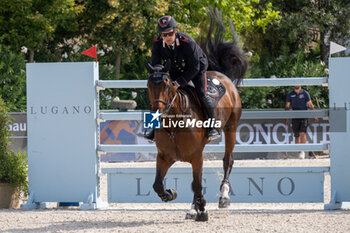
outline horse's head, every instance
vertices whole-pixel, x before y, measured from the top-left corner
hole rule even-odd
[[[148,94],[151,107],[151,111],[155,111],[159,109],[160,112],[162,112],[166,109],[169,109],[171,106],[171,98],[175,92],[177,87],[175,83],[171,81],[169,74],[169,70],[172,63],[168,62],[164,65],[166,66],[158,65],[154,66],[154,67],[147,63],[146,67],[149,73],[148,84],[147,82],[148,90]]]

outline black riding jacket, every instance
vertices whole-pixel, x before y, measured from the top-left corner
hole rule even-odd
[[[196,77],[197,73],[205,73],[208,67],[208,63],[207,58],[205,54],[193,38],[186,34],[181,32],[177,32],[175,41],[174,46],[169,46],[165,43],[160,34],[158,37],[154,38],[152,50],[151,65],[155,65],[165,63],[170,60],[171,61],[170,76],[172,80],[175,80],[182,86],[186,85],[189,81]]]

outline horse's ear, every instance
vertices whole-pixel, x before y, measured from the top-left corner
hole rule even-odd
[[[146,61],[145,62],[145,66],[149,73],[152,73],[154,70],[153,66],[149,63]]]
[[[161,70],[164,72],[168,72],[170,70],[171,66],[171,62],[169,59],[165,64],[163,69]]]

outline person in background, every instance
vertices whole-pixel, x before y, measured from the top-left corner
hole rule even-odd
[[[309,93],[300,86],[294,86],[293,90],[287,94],[285,108],[285,110],[290,110],[288,109],[292,108],[292,110],[309,110],[307,109],[313,110],[314,106],[311,100],[310,95]],[[308,119],[304,118],[298,118],[296,119],[292,119],[292,126],[293,132],[295,139],[295,143],[297,144],[302,143],[300,144],[306,143],[306,132],[308,125]],[[305,153],[306,152],[302,151],[298,154],[300,159],[304,159],[305,157]],[[315,157],[312,151],[311,153],[310,151],[309,156],[314,158]],[[287,118],[286,120],[286,124],[288,127],[289,123],[289,121]],[[314,118],[314,122],[318,122],[318,118]]]

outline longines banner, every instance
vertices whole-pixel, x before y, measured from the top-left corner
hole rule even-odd
[[[283,144],[294,143],[294,139],[291,126],[287,126],[284,119],[278,120],[240,120],[237,130],[236,141],[237,144]],[[101,124],[100,130],[101,140],[101,144],[151,144],[142,137],[143,133],[143,128],[142,121],[130,120],[123,120],[121,121],[107,121]],[[27,150],[27,136],[26,113],[9,113],[13,117],[13,121],[10,125],[10,130],[12,134],[10,138],[11,143],[11,148],[17,152],[19,148],[22,152]],[[307,137],[308,143],[329,143],[329,122],[321,119],[317,123],[313,122],[313,119],[309,119],[309,126],[307,130]],[[102,161],[108,161],[112,162],[121,161],[140,161],[155,160],[156,154],[152,153],[109,153],[102,157]],[[222,138],[211,143],[215,144],[224,144],[224,136],[222,133]]]
[[[236,139],[236,144],[283,144],[294,143],[294,139],[292,131],[291,125],[286,126],[284,118],[279,120],[240,120],[237,130]],[[144,131],[142,121],[130,120],[125,120],[121,121],[107,121],[101,124],[101,144],[152,144],[142,137]],[[329,143],[329,122],[321,119],[317,123],[313,122],[313,119],[309,119],[309,126],[307,130],[307,139],[308,143]],[[155,160],[157,154],[153,153],[109,153],[103,157],[103,161],[124,161],[133,160],[140,161]],[[240,155],[235,154],[235,158],[254,158],[256,155],[247,156],[247,153],[240,153]],[[214,144],[225,144],[224,133],[221,138],[211,143]],[[267,153],[260,153],[260,157],[266,157]]]

